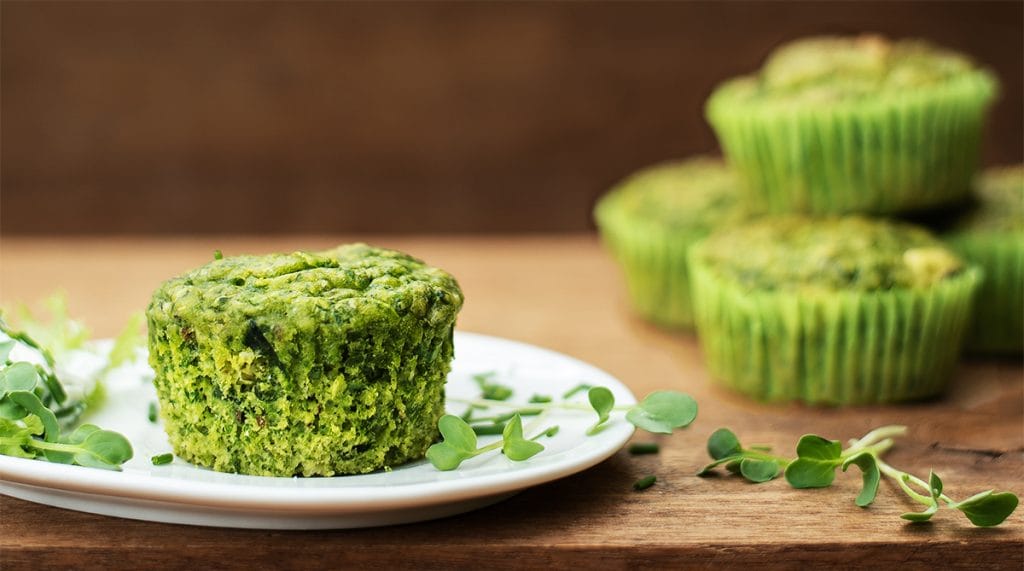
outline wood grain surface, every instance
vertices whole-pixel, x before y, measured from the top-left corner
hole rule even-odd
[[[911,431],[887,457],[896,466],[924,476],[931,467],[942,475],[948,492],[957,498],[993,487],[1024,493],[1024,372],[1019,361],[964,362],[944,399],[908,405],[843,409],[758,404],[712,386],[703,366],[698,343],[691,335],[667,333],[632,319],[624,305],[619,275],[592,235],[567,237],[387,238],[367,241],[404,249],[457,275],[468,299],[458,327],[546,346],[593,363],[623,380],[640,396],[659,387],[687,391],[700,401],[700,416],[689,429],[670,437],[635,436],[635,440],[662,442],[660,455],[633,457],[624,451],[589,471],[523,492],[499,505],[439,521],[376,529],[298,532],[219,529],[162,524],[103,517],[0,498],[0,565],[3,569],[132,567],[257,568],[269,565],[295,569],[315,566],[401,568],[652,568],[761,566],[791,568],[823,563],[840,568],[891,565],[901,568],[1020,568],[1024,563],[1024,513],[1018,511],[1001,528],[977,529],[956,512],[943,512],[927,525],[907,525],[897,515],[912,508],[889,482],[883,483],[877,502],[866,510],[853,505],[860,477],[840,474],[833,489],[793,491],[782,480],[754,486],[732,477],[697,478],[692,475],[706,461],[705,438],[719,426],[731,426],[745,442],[769,443],[787,455],[805,431],[847,440],[885,423],[906,423]],[[99,335],[112,335],[131,312],[140,310],[159,281],[209,260],[215,247],[229,255],[324,247],[347,240],[328,237],[272,239],[4,239],[0,244],[0,301],[5,305],[36,299],[59,286],[68,292],[74,313],[85,318]],[[635,478],[654,473],[659,483],[642,493],[630,490]]]
[[[767,53],[781,42],[808,35],[876,32],[895,37],[923,37],[972,55],[992,68],[1003,83],[984,142],[986,163],[1022,161],[1024,110],[1024,3],[910,1],[838,2],[813,1],[561,2],[136,2],[4,0],[0,22],[0,82],[4,232],[35,235],[91,233],[532,232],[580,231],[591,228],[590,210],[595,198],[633,170],[673,157],[716,151],[717,144],[703,117],[703,102],[717,82],[756,69]]]

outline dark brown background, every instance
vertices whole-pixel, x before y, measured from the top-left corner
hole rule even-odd
[[[613,3],[445,4],[52,2],[2,2],[2,152],[0,228],[4,234],[104,233],[572,231],[590,228],[590,204],[616,179],[652,161],[716,148],[702,115],[702,102],[717,81],[754,68],[773,45],[801,35],[872,30],[895,36],[922,36],[972,54],[1001,76],[1004,88],[987,137],[987,163],[1022,160],[1023,3]]]

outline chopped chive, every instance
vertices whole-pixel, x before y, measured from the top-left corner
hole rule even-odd
[[[471,427],[474,433],[478,435],[502,435],[505,428],[505,422],[501,423],[496,423],[487,425],[473,426]]]
[[[659,444],[651,442],[652,443],[634,443],[629,448],[629,453],[634,455],[657,454],[660,450]]]
[[[150,402],[148,406],[148,416],[147,414],[148,420],[152,423],[156,423],[158,415],[158,410],[156,402]]]
[[[633,485],[633,489],[636,491],[644,490],[650,487],[655,483],[657,479],[655,475],[649,475],[636,481]]]
[[[173,460],[173,453],[166,453],[151,457],[151,461],[153,465],[163,465],[170,464]]]
[[[545,395],[535,394],[527,401],[530,403],[549,403],[553,400],[551,396]]]
[[[216,249],[213,254],[214,260],[219,260],[223,259],[223,255],[221,251],[222,250]]]

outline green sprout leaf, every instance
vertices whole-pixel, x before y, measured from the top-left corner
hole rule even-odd
[[[649,443],[634,443],[629,448],[629,453],[633,455],[640,455],[657,454],[660,450],[658,443],[651,442]]]
[[[972,524],[981,527],[990,527],[999,525],[1016,510],[1019,500],[1015,494],[1007,492],[994,492],[994,490],[987,491],[977,494],[963,501],[953,504],[952,507],[963,512]]]
[[[38,383],[39,377],[36,367],[30,363],[26,362],[16,362],[0,371],[0,399],[5,394],[16,391],[32,391]]]
[[[75,455],[75,462],[82,466],[114,470],[120,470],[120,465],[133,457],[133,451],[131,445],[127,439],[119,433],[107,430],[95,430],[89,434],[80,445],[82,451]]]
[[[776,477],[779,472],[779,465],[775,461],[750,458],[745,458],[740,461],[739,466],[740,472],[743,477],[753,483],[760,483],[768,481]]]
[[[440,420],[437,425],[444,441],[432,445],[428,450],[426,455],[428,460],[438,469],[444,471],[454,470],[465,460],[474,456],[476,451],[477,439],[475,432],[463,419],[457,416],[446,414]]]
[[[514,461],[523,461],[531,457],[544,450],[544,446],[534,441],[523,438],[523,430],[521,417],[517,414],[507,423],[503,433],[504,440],[502,450],[505,456]]]
[[[44,439],[49,442],[56,442],[60,434],[60,429],[55,414],[40,401],[39,397],[33,392],[17,390],[8,393],[7,398],[14,403],[22,408],[29,413],[37,416],[42,423],[44,428]]]
[[[615,402],[614,396],[610,390],[604,387],[594,387],[588,390],[588,399],[592,407],[599,417],[596,423],[588,429],[587,435],[594,435],[602,429],[605,423],[609,420],[611,411],[613,410]]]
[[[653,433],[671,434],[674,429],[688,426],[697,416],[697,403],[688,395],[674,391],[657,391],[650,394],[627,413],[626,419],[637,427]]]
[[[12,339],[8,339],[0,343],[0,364],[5,363],[8,359],[11,352],[16,345],[16,341]]]
[[[798,458],[788,465],[785,471],[785,477],[792,487],[800,489],[826,487],[832,484],[835,477],[835,468],[842,463],[841,456],[842,449],[840,442],[825,439],[815,435],[805,435],[798,441],[797,450]]]
[[[929,521],[934,514],[938,512],[940,499],[942,494],[943,486],[941,479],[931,470],[929,476],[928,485],[930,496],[928,499],[930,503],[925,511],[921,512],[911,512],[902,514],[901,517],[906,520],[918,523]],[[901,477],[904,487],[910,480],[910,476],[904,473]]]
[[[862,489],[855,501],[856,505],[860,507],[866,507],[872,503],[876,497],[881,476],[880,471],[875,456],[869,453],[860,453],[846,459],[842,465],[842,469],[845,473],[850,465],[855,465],[859,467],[862,473]]]
[[[713,433],[709,438],[707,444],[707,450],[711,458],[715,460],[720,460],[738,454],[742,451],[742,447],[736,435],[730,430],[726,428],[720,428]]]

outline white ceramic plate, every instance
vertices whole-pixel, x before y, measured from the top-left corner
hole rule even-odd
[[[121,473],[4,456],[0,456],[0,492],[20,499],[81,511],[135,519],[209,526],[281,529],[355,528],[413,522],[458,514],[498,502],[523,489],[580,472],[608,458],[623,446],[635,429],[617,412],[606,429],[589,438],[584,433],[596,418],[592,411],[551,411],[531,433],[531,417],[524,419],[528,437],[554,423],[562,428],[554,437],[540,439],[547,449],[525,462],[513,462],[496,452],[470,459],[455,471],[441,472],[423,460],[387,472],[330,478],[277,478],[218,473],[176,459],[170,465],[152,466],[150,457],[171,451],[162,427],[147,420],[149,402],[156,401],[149,368],[141,364],[121,369],[106,382],[108,397],[105,406],[88,417],[89,422],[123,433],[133,443],[135,455]],[[525,402],[534,394],[558,396],[581,382],[609,387],[619,404],[634,404],[636,399],[624,385],[600,369],[564,355],[518,342],[476,334],[456,332],[456,357],[448,382],[448,411],[460,415],[466,408],[451,399],[476,397],[480,390],[470,377],[478,372],[497,371],[497,381],[516,387],[512,401]],[[585,404],[587,396],[582,392],[572,399]],[[494,437],[480,437],[481,446]]]

